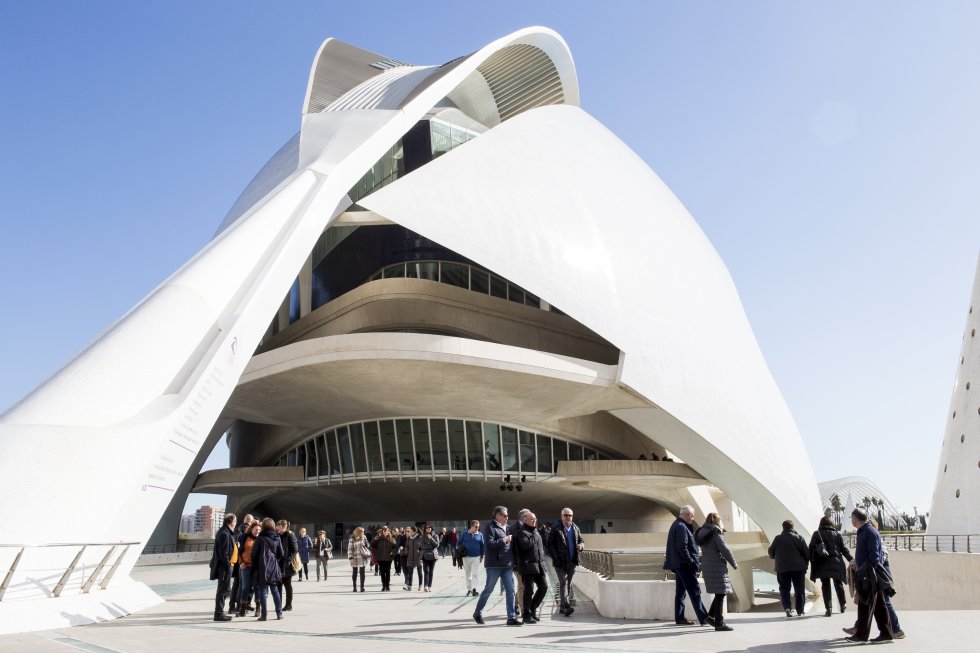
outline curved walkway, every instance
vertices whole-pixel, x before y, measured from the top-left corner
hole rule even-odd
[[[477,597],[465,596],[463,575],[445,559],[437,563],[433,594],[403,591],[393,575],[391,593],[380,593],[378,577],[368,574],[365,593],[350,592],[350,575],[346,560],[333,560],[328,582],[295,582],[294,609],[281,621],[258,622],[249,617],[222,624],[211,621],[215,583],[207,581],[208,569],[206,563],[136,567],[132,576],[156,589],[168,602],[148,611],[102,624],[0,637],[0,652],[56,652],[133,653],[167,651],[221,653],[248,650],[356,650],[360,653],[401,650],[401,645],[422,646],[428,651],[484,650],[617,653],[623,651],[750,651],[754,653],[809,651],[844,651],[854,647],[839,638],[841,627],[852,625],[854,610],[825,619],[821,611],[790,621],[778,613],[757,611],[729,616],[734,632],[721,634],[702,627],[678,627],[666,622],[624,621],[600,617],[581,599],[571,619],[554,612],[550,595],[542,610],[544,617],[539,624],[517,628],[505,626],[502,599],[496,592],[484,611],[486,626],[479,626],[470,619]],[[977,635],[976,612],[902,612],[901,619],[909,638],[890,645],[888,651],[957,651]]]

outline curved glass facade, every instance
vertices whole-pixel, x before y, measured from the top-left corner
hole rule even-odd
[[[275,466],[302,466],[307,479],[340,482],[373,479],[421,479],[498,480],[509,474],[514,482],[523,477],[532,481],[552,476],[561,460],[603,460],[620,457],[557,437],[501,423],[451,418],[406,417],[356,422],[330,428],[287,450],[270,463]]]

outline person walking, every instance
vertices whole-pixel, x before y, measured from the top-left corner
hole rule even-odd
[[[251,595],[255,587],[252,576],[254,545],[261,532],[261,523],[253,520],[242,535],[240,541],[240,562],[241,584],[237,615],[244,618],[251,602]]]
[[[513,536],[507,524],[508,510],[505,506],[495,506],[493,513],[493,519],[488,522],[483,531],[484,542],[486,551],[485,559],[486,581],[473,614],[473,619],[479,624],[485,624],[481,614],[499,580],[504,586],[508,626],[521,626],[522,622],[517,619],[513,570],[514,562],[512,547]]]
[[[883,565],[884,561],[883,548],[879,532],[868,521],[867,513],[857,507],[851,514],[851,521],[857,532],[853,564],[855,568],[855,583],[857,588],[858,614],[855,633],[845,639],[850,642],[869,642],[872,617],[879,630],[879,635],[871,641],[880,642],[893,640],[894,636],[886,605],[884,601],[884,591],[891,588],[890,575]]]
[[[427,524],[424,528],[419,543],[419,555],[423,570],[424,579],[423,582],[423,588],[425,592],[431,592],[434,569],[436,562],[436,554],[441,545],[440,539],[434,534],[434,530],[432,524]]]
[[[701,548],[701,564],[706,592],[715,595],[707,614],[713,618],[715,631],[732,631],[732,627],[727,625],[724,618],[724,603],[726,595],[732,594],[733,590],[727,567],[730,563],[733,569],[737,569],[737,564],[724,538],[724,526],[718,513],[709,513],[704,524],[695,532],[695,541]]]
[[[278,585],[279,592],[285,603],[283,610],[288,611],[292,610],[293,591],[292,584],[292,576],[297,573],[293,563],[294,557],[298,555],[298,544],[296,536],[290,529],[290,524],[287,520],[281,519],[276,524],[275,530],[281,539],[283,553],[280,559],[281,579]]]
[[[584,548],[584,543],[578,526],[573,522],[574,514],[571,508],[565,507],[561,512],[562,523],[551,531],[548,544],[548,549],[554,565],[559,585],[560,612],[568,618],[575,611],[571,604],[571,584],[575,569],[579,563],[579,554]]]
[[[306,580],[309,581],[308,566],[310,558],[310,553],[313,547],[312,539],[308,536],[305,528],[300,528],[297,540],[298,551],[302,566],[298,573],[298,582],[302,582],[304,575]]]
[[[237,517],[232,513],[227,513],[224,518],[223,525],[215,535],[212,556],[209,564],[210,568],[210,579],[218,581],[215,598],[214,621],[232,621],[232,616],[225,614],[225,602],[229,599],[233,569],[238,560],[238,547],[234,533]]]
[[[819,520],[818,529],[813,533],[809,544],[810,562],[810,578],[812,582],[820,581],[826,617],[833,615],[832,604],[831,581],[836,591],[840,613],[844,613],[846,605],[846,596],[844,586],[846,575],[845,558],[850,562],[853,558],[840,533],[830,518],[825,516]]]
[[[525,624],[532,624],[540,621],[538,610],[546,595],[548,590],[545,547],[537,528],[537,518],[533,512],[529,512],[524,515],[522,527],[516,533],[516,549],[517,569],[523,578],[522,619]]]
[[[477,590],[479,569],[484,560],[485,546],[483,534],[479,530],[480,520],[470,520],[469,529],[460,535],[456,549],[457,557],[461,560],[468,595],[476,596],[480,593]]]
[[[789,519],[782,522],[782,532],[774,538],[768,550],[769,557],[775,560],[775,568],[782,606],[788,619],[793,616],[792,604],[790,598],[790,588],[792,588],[795,600],[795,608],[797,616],[802,616],[804,612],[805,600],[804,579],[809,561],[809,548],[806,541],[794,529],[795,523]]]
[[[413,527],[406,527],[405,532],[405,538],[403,568],[403,572],[405,583],[403,587],[406,591],[411,591],[414,575],[417,574],[418,580],[418,591],[422,591],[423,584],[422,561],[420,555],[421,534]]]
[[[445,557],[447,551],[449,546],[449,536],[448,531],[444,526],[439,533],[439,553],[440,557]]]
[[[379,531],[372,543],[372,549],[379,568],[379,572],[382,585],[381,591],[390,591],[390,585],[392,561],[396,556],[396,546],[390,530],[388,526],[383,526]]]
[[[407,537],[406,528],[398,528],[396,534],[393,532],[393,538],[396,544],[396,553],[394,562],[395,574],[404,576],[407,551],[406,547]]]
[[[325,531],[321,530],[318,534],[317,538],[314,543],[314,547],[316,566],[316,571],[317,581],[319,582],[321,578],[321,567],[322,569],[322,577],[325,582],[328,577],[328,563],[332,555],[332,543],[326,536]]]
[[[358,574],[360,578],[360,591],[364,593],[365,573],[365,568],[369,563],[371,556],[371,550],[369,544],[362,527],[358,527],[354,529],[353,534],[348,544],[347,553],[352,569],[352,591],[358,592]]]
[[[252,559],[253,563],[251,578],[255,585],[256,589],[257,602],[256,611],[258,615],[257,621],[267,621],[267,598],[271,589],[277,619],[283,619],[282,597],[279,588],[282,581],[281,560],[285,555],[280,536],[277,532],[275,520],[266,517],[261,524],[261,531],[252,548]]]
[[[708,624],[714,626],[714,619],[708,615],[702,603],[700,588],[696,576],[700,568],[699,554],[694,539],[692,526],[694,511],[692,506],[686,505],[680,509],[678,518],[673,522],[668,532],[664,568],[675,574],[675,623],[679,625],[693,625],[693,621],[686,619],[685,614],[686,595],[689,595],[700,625]]]

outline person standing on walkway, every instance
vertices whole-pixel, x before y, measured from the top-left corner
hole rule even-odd
[[[393,559],[396,557],[396,546],[390,530],[388,526],[383,526],[379,531],[372,543],[372,547],[379,569],[382,586],[381,591],[390,591],[391,568]]]
[[[278,585],[279,592],[285,603],[283,610],[288,611],[292,610],[293,591],[292,584],[292,576],[297,573],[293,563],[294,557],[298,555],[298,544],[296,536],[290,529],[290,524],[287,520],[281,519],[276,524],[276,531],[281,540],[283,554],[280,559],[281,579]]]
[[[302,566],[298,573],[298,582],[302,582],[304,575],[306,580],[309,581],[308,566],[310,557],[310,553],[313,547],[312,539],[308,536],[305,528],[300,528],[297,540],[298,551]]]
[[[715,631],[730,631],[734,629],[727,625],[724,618],[724,603],[726,595],[732,594],[733,590],[727,567],[729,563],[733,569],[737,569],[737,564],[724,538],[724,530],[722,521],[718,513],[709,513],[706,517],[706,523],[695,532],[695,539],[702,551],[701,564],[707,593],[713,594],[714,598],[708,612],[709,616],[713,618]]]
[[[486,581],[473,614],[473,619],[479,624],[485,624],[481,614],[499,579],[505,590],[506,596],[507,626],[521,626],[522,622],[517,619],[513,570],[514,560],[512,545],[513,536],[507,524],[509,510],[504,506],[495,506],[493,513],[493,519],[489,521],[483,531],[486,554],[485,559]]]
[[[420,555],[421,534],[413,527],[406,527],[405,532],[405,538],[403,568],[403,572],[405,583],[403,589],[411,592],[414,575],[417,574],[418,580],[418,591],[423,590],[423,584],[422,561]]]
[[[842,614],[845,610],[846,598],[844,583],[846,575],[845,558],[849,561],[853,559],[839,532],[829,517],[820,518],[818,529],[813,533],[809,544],[810,562],[810,580],[815,583],[819,579],[821,583],[821,591],[825,608],[825,616],[830,617],[833,612],[832,607],[831,580],[837,593],[839,609]]]
[[[282,579],[281,560],[285,554],[274,520],[266,517],[261,524],[261,532],[252,549],[252,565],[251,581],[255,584],[257,601],[256,611],[259,621],[267,621],[267,600],[268,594],[271,589],[277,619],[283,619],[282,597],[279,589]]]
[[[538,610],[547,593],[548,589],[546,570],[546,556],[544,544],[536,527],[537,518],[533,512],[529,512],[524,515],[522,527],[516,532],[516,555],[518,572],[523,576],[522,619],[525,624],[532,624],[540,621]]]
[[[434,534],[434,530],[432,524],[427,524],[424,528],[419,543],[419,555],[423,570],[424,579],[423,584],[423,588],[425,592],[431,592],[431,588],[436,560],[436,555],[441,545],[440,539]]]
[[[686,595],[690,596],[698,620],[701,625],[709,624],[714,626],[713,619],[707,613],[702,603],[700,588],[696,576],[700,568],[698,549],[694,540],[692,523],[695,511],[691,505],[685,505],[680,510],[679,515],[668,531],[665,560],[663,568],[675,574],[675,623],[679,625],[694,625],[693,621],[686,619],[685,614]]]
[[[549,538],[548,547],[557,575],[559,586],[560,612],[568,618],[575,611],[571,604],[571,584],[575,569],[579,563],[579,554],[584,548],[584,543],[579,528],[573,521],[574,514],[571,508],[566,507],[561,510],[562,523],[551,531]]]
[[[239,554],[238,562],[233,566],[232,585],[231,590],[229,611],[232,613],[238,613],[238,603],[241,592],[241,555]],[[251,514],[247,514],[234,530],[235,540],[238,544],[240,550],[243,536],[254,519]]]
[[[889,572],[884,569],[884,555],[880,534],[868,521],[867,513],[857,507],[851,514],[851,523],[857,530],[854,559],[857,592],[858,614],[855,634],[844,639],[850,642],[869,642],[872,617],[879,630],[879,635],[872,642],[892,641],[894,637],[884,597],[884,589],[891,588]]]
[[[358,591],[358,574],[360,578],[360,591],[364,593],[365,573],[365,568],[369,564],[371,557],[371,550],[369,544],[362,527],[355,528],[352,536],[348,544],[347,553],[352,570],[352,584],[354,593]]]
[[[396,545],[396,553],[394,563],[395,575],[402,575],[404,580],[406,557],[407,550],[406,547],[407,537],[405,528],[399,528],[392,534]]]
[[[233,569],[238,560],[238,548],[234,533],[237,517],[232,513],[227,513],[224,518],[223,526],[219,529],[215,536],[210,566],[210,579],[218,581],[215,598],[214,621],[232,621],[232,616],[225,614],[224,606],[230,595]]]
[[[240,560],[241,585],[237,616],[241,617],[245,616],[251,602],[251,596],[255,586],[252,576],[253,559],[252,555],[255,543],[261,532],[261,523],[253,520],[242,535],[240,541],[240,552],[239,556]]]
[[[439,533],[439,553],[440,557],[445,557],[447,551],[449,547],[449,536],[448,531],[444,526]]]
[[[332,543],[326,536],[325,531],[321,530],[318,534],[317,538],[314,543],[314,547],[316,566],[316,571],[317,581],[321,580],[321,567],[322,569],[322,577],[325,582],[328,577],[328,564],[329,560],[332,556]]]
[[[794,529],[795,523],[789,519],[782,522],[782,532],[774,538],[768,550],[769,557],[775,560],[775,568],[782,606],[788,618],[793,616],[792,604],[790,598],[790,587],[792,586],[795,602],[796,615],[801,617],[804,613],[805,600],[804,579],[809,560],[809,548],[806,541]]]
[[[484,560],[485,546],[483,534],[479,530],[479,520],[470,520],[469,525],[469,530],[459,536],[456,554],[461,561],[468,594],[474,596],[479,594],[476,588],[478,584],[478,571]]]

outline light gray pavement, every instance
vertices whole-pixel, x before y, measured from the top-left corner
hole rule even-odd
[[[477,597],[466,597],[463,575],[446,559],[438,561],[433,594],[402,591],[399,577],[394,575],[391,593],[381,593],[378,577],[368,574],[365,593],[351,593],[350,570],[345,560],[332,560],[329,581],[295,583],[294,609],[277,622],[269,599],[271,621],[257,622],[253,616],[222,623],[212,622],[214,583],[207,580],[208,570],[206,563],[137,567],[133,576],[154,588],[168,602],[142,613],[100,624],[0,637],[0,651],[23,653],[32,651],[114,653],[207,651],[213,653],[265,650],[274,645],[280,651],[323,650],[387,651],[420,646],[429,651],[534,650],[614,653],[624,651],[700,652],[745,651],[768,653],[803,651],[844,651],[861,646],[843,642],[841,628],[853,624],[854,610],[827,618],[820,612],[788,620],[782,613],[759,611],[729,616],[734,632],[718,633],[706,627],[678,627],[671,623],[617,620],[599,617],[592,605],[582,601],[569,619],[555,612],[549,596],[540,624],[507,628],[502,599],[496,592],[485,610],[483,627],[471,621]],[[905,640],[873,646],[891,651],[941,652],[977,651],[978,616],[977,612],[902,612],[902,625],[909,635]]]

